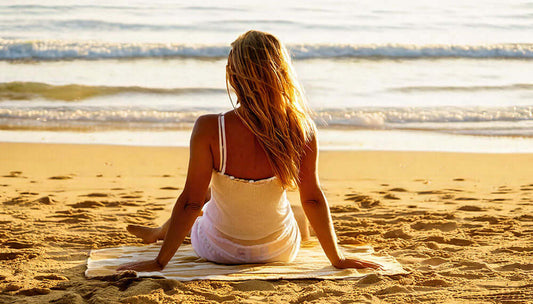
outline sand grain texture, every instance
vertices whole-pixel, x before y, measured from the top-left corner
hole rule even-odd
[[[89,249],[142,244],[124,230],[128,223],[154,225],[163,222],[183,186],[188,158],[188,149],[178,148],[0,143],[0,303],[165,303],[196,302],[261,303],[266,301],[285,303],[327,302],[336,303],[436,303],[531,303],[533,293],[533,154],[509,155],[406,152],[322,152],[320,158],[320,178],[330,203],[340,244],[371,244],[375,250],[393,255],[411,274],[388,277],[371,275],[359,280],[292,280],[225,282],[208,280],[185,282],[153,278],[137,278],[128,273],[88,281],[83,275]],[[298,204],[298,193],[288,193],[292,203]]]

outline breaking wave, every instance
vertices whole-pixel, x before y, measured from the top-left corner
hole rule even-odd
[[[130,58],[192,57],[197,58],[223,58],[228,55],[230,48],[226,45],[173,44],[153,43],[121,43],[87,42],[41,41],[0,40],[0,60],[52,60]],[[502,44],[480,45],[424,45],[394,44],[372,45],[344,44],[295,44],[288,46],[293,57],[297,59],[318,58],[408,58],[412,59],[423,58],[495,58],[518,59],[533,59],[533,44]]]
[[[460,108],[446,107],[424,108],[364,108],[348,110],[316,110],[315,120],[320,128],[375,129],[398,129],[439,131],[478,135],[521,136],[533,136],[533,106],[522,106],[520,107],[490,108]],[[161,130],[184,129],[191,128],[195,120],[201,115],[214,112],[213,109],[194,108],[168,111],[140,108],[84,107],[37,107],[0,109],[0,129],[41,129],[64,130],[105,130],[124,129]]]

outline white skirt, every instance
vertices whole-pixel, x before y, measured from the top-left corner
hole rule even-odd
[[[222,264],[237,264],[256,263],[279,262],[290,262],[294,260],[298,252],[300,246],[301,238],[297,223],[293,215],[289,225],[286,225],[282,231],[274,232],[265,243],[250,245],[243,245],[229,239],[217,230],[211,222],[210,218],[205,214],[197,218],[191,230],[191,239],[192,247],[199,256],[209,261]]]

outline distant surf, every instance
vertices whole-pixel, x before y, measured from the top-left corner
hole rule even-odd
[[[217,45],[146,43],[123,43],[56,41],[51,40],[33,41],[25,41],[0,39],[0,60],[61,60],[84,59],[156,58],[179,57],[208,58],[223,58],[227,56],[230,49],[229,45]],[[361,45],[357,44],[295,44],[287,46],[295,59],[327,58],[407,58],[411,59],[426,58],[499,58],[514,59],[533,58],[533,44],[499,44],[477,45],[450,45],[446,44],[438,45],[380,44]]]

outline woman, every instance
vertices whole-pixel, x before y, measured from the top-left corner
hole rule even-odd
[[[380,265],[367,261],[345,258],[339,250],[328,205],[319,183],[317,170],[318,150],[316,129],[293,70],[288,53],[283,45],[272,34],[256,31],[248,31],[233,42],[226,68],[226,79],[237,96],[237,108],[221,115],[203,115],[196,122],[191,136],[189,166],[185,186],[173,209],[171,217],[163,226],[156,228],[129,225],[128,230],[148,243],[165,239],[156,259],[125,264],[117,270],[157,271],[164,268],[190,231],[192,245],[198,255],[213,262],[229,264],[274,262],[279,261],[288,262],[293,260],[298,252],[301,238],[298,225],[286,196],[286,189],[298,187],[303,209],[328,259],[336,268],[380,268]]]

